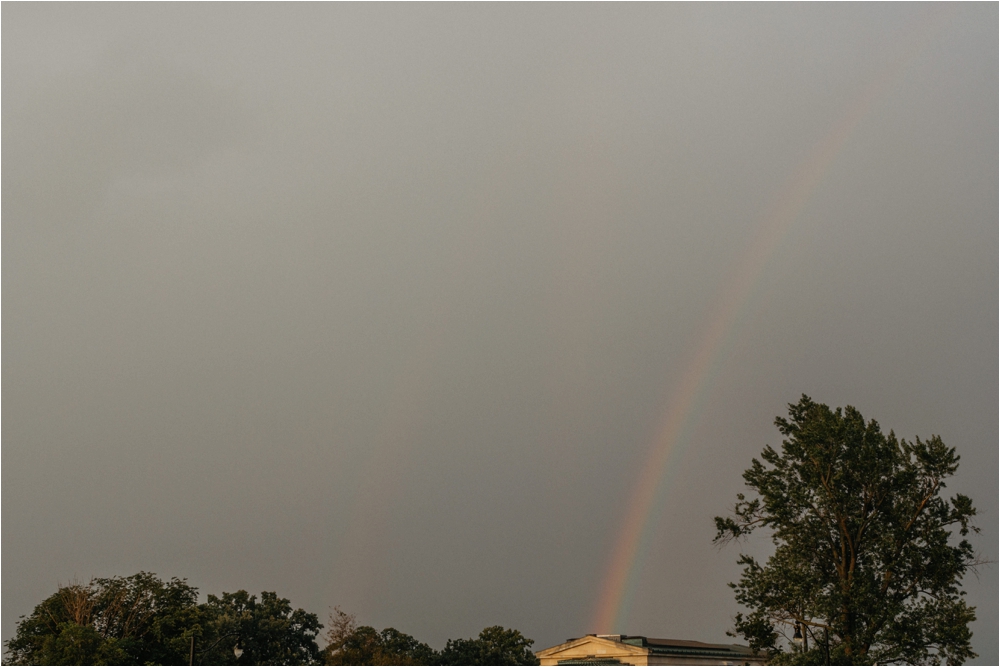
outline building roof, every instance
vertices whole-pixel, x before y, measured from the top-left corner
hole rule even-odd
[[[671,639],[653,638],[642,636],[618,635],[587,635],[609,639],[631,645],[650,649],[652,653],[659,654],[724,657],[730,656],[736,658],[752,657],[756,654],[748,647],[736,644],[713,644],[696,641]]]
[[[663,664],[664,659],[669,663],[679,660],[684,664],[762,664],[766,659],[766,655],[754,653],[749,647],[736,644],[716,644],[687,640],[656,638],[633,635],[591,635],[578,638],[572,638],[561,644],[535,653],[545,664],[572,665],[649,664]]]

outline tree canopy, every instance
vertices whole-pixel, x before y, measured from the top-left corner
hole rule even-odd
[[[315,640],[322,626],[317,615],[293,608],[288,599],[279,598],[275,592],[262,592],[259,601],[256,596],[241,590],[234,593],[225,593],[220,597],[208,595],[206,603],[202,607],[207,618],[210,632],[206,633],[205,643],[212,640],[216,645],[198,658],[201,662],[209,664],[304,665],[317,663],[321,652]],[[237,660],[232,648],[238,642],[244,654]],[[228,636],[231,641],[221,641]]]
[[[14,638],[8,642],[6,660],[13,664],[174,664],[187,661],[190,633],[201,621],[197,606],[197,591],[184,581],[176,578],[166,582],[149,573],[142,572],[129,577],[98,578],[85,585],[77,584],[64,585],[34,608],[33,613],[19,621]]]
[[[742,476],[755,497],[739,495],[731,517],[716,517],[717,545],[744,538],[757,528],[769,530],[775,553],[763,564],[743,553],[738,561],[744,568],[740,581],[733,584],[737,601],[750,612],[736,614],[735,631],[755,648],[770,651],[774,663],[822,664],[959,663],[976,656],[970,644],[974,608],[966,605],[960,585],[964,574],[977,563],[972,546],[964,536],[979,530],[970,523],[976,511],[970,498],[960,494],[944,498],[945,481],[956,473],[960,457],[937,436],[910,442],[882,432],[877,421],[866,421],[854,407],[832,410],[804,395],[797,404],[789,404],[789,417],[774,420],[784,438],[780,452],[768,445]]]
[[[331,612],[327,637],[328,644],[323,653],[326,665],[436,665],[438,654],[428,645],[418,641],[414,638],[393,628],[386,628],[380,632],[369,626],[357,626],[355,617],[342,611],[337,607]]]
[[[498,626],[486,627],[476,639],[449,639],[443,651],[438,652],[408,635],[388,627],[380,632],[369,626],[356,626],[355,617],[335,608],[329,619],[328,642],[324,655],[327,665],[534,665],[539,664],[530,648],[534,640],[525,638],[519,631]]]
[[[272,592],[262,592],[260,601],[243,591],[208,597],[208,602],[199,605],[197,590],[181,579],[161,580],[153,574],[143,572],[127,577],[97,578],[86,584],[61,586],[18,623],[14,637],[7,644],[5,663],[26,665],[45,664],[64,665],[189,664],[193,638],[196,664],[251,664],[298,665],[315,663],[320,654],[315,638],[321,626],[316,615],[292,608],[289,602]],[[238,662],[232,649],[239,642],[244,654]]]
[[[449,640],[440,655],[440,665],[537,665],[538,661],[530,648],[534,641],[524,637],[519,631],[498,626],[484,628],[476,639],[465,639]]]
[[[386,628],[380,632],[369,626],[359,626],[338,646],[327,653],[327,665],[436,665],[436,652],[426,644],[418,641],[414,638],[393,628]]]
[[[232,665],[457,665],[532,665],[538,663],[530,649],[533,642],[518,631],[495,626],[484,629],[477,639],[448,640],[444,651],[435,651],[429,645],[391,627],[378,631],[371,626],[358,626],[354,616],[335,608],[330,618],[326,647],[321,651],[315,641],[322,626],[315,614],[292,608],[290,601],[266,590],[258,597],[243,590],[218,596],[208,595],[205,603],[198,604],[198,591],[182,579],[161,580],[154,574],[144,572],[128,577],[97,578],[88,583],[62,586],[17,623],[15,636],[5,644],[4,665],[138,665],[189,664]]]

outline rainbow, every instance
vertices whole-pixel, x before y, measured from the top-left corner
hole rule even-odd
[[[628,598],[641,550],[671,456],[685,445],[699,406],[703,401],[717,362],[766,265],[849,138],[867,114],[875,101],[890,85],[944,24],[945,12],[930,13],[908,33],[907,48],[875,77],[788,180],[760,221],[754,240],[746,249],[716,302],[705,330],[679,383],[672,393],[659,428],[635,487],[601,588],[592,627],[595,633],[612,633],[624,629]]]

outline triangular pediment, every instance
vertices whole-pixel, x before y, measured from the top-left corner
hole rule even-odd
[[[638,656],[648,655],[648,649],[594,636],[587,636],[570,640],[562,644],[540,651],[536,652],[536,657],[552,660],[574,660],[588,657],[603,658]]]

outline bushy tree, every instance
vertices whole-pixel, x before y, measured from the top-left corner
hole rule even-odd
[[[19,621],[14,638],[7,643],[6,661],[13,664],[177,664],[187,661],[190,632],[198,626],[197,591],[183,580],[175,578],[165,582],[150,573],[141,572],[129,577],[98,578],[85,585],[75,584],[59,587],[57,592],[36,606],[33,613]]]
[[[389,627],[380,632],[369,626],[357,626],[355,617],[335,607],[329,618],[328,644],[323,654],[327,665],[537,665],[538,662],[530,648],[534,641],[524,637],[519,631],[496,626],[485,628],[476,639],[449,639],[443,651],[438,652],[408,635]]]
[[[59,624],[51,633],[42,637],[30,656],[18,656],[10,664],[65,665],[114,665],[129,664],[134,660],[121,647],[116,639],[103,637],[91,625],[79,625],[69,622]]]
[[[152,574],[141,572],[130,577],[96,578],[89,583],[60,586],[57,592],[37,605],[32,614],[19,620],[14,638],[7,643],[5,663],[27,665],[45,664],[68,665],[152,665],[189,664],[193,639],[196,664],[227,664],[298,665],[315,663],[320,656],[315,638],[321,627],[317,616],[291,607],[290,602],[271,592],[262,592],[260,601],[243,591],[208,597],[207,603],[197,604],[197,590],[179,578],[164,582]],[[238,663],[232,649],[238,642],[244,652]]]
[[[958,468],[959,456],[938,437],[910,442],[883,434],[877,422],[868,421],[853,407],[833,410],[806,397],[789,406],[789,419],[777,418],[774,422],[784,437],[780,453],[768,445],[743,476],[756,496],[750,499],[739,493],[732,517],[716,517],[717,545],[745,537],[759,527],[769,531],[776,551],[763,565],[747,554],[739,558],[744,568],[740,582],[733,584],[738,602],[750,611],[736,615],[736,630],[753,648],[769,650],[775,663],[821,664],[960,663],[975,656],[970,645],[974,609],[965,603],[960,585],[964,574],[977,563],[967,534],[977,530],[970,522],[976,511],[970,499],[960,493],[949,499],[942,496],[946,481]],[[802,640],[789,644],[781,641],[797,630]]]
[[[324,652],[325,663],[329,665],[432,665],[437,664],[438,653],[424,643],[418,641],[414,638],[393,628],[386,628],[380,632],[369,626],[357,626],[354,616],[335,608],[331,615],[327,634],[328,644]]]
[[[440,654],[440,665],[537,665],[538,661],[530,648],[534,641],[524,637],[519,631],[498,626],[484,628],[477,639],[468,639],[448,640],[445,648]]]
[[[207,628],[203,641],[208,649],[198,655],[198,662],[208,664],[303,665],[317,663],[321,654],[315,639],[322,627],[317,615],[298,609],[293,610],[288,599],[279,598],[275,592],[262,592],[259,600],[242,589],[234,593],[223,593],[221,597],[210,595],[202,608]],[[232,651],[237,642],[244,654],[238,660]]]
[[[411,636],[391,628],[378,631],[369,626],[360,626],[340,645],[339,649],[329,652],[327,664],[336,665],[431,665],[436,664],[436,652],[427,645],[418,641]]]

